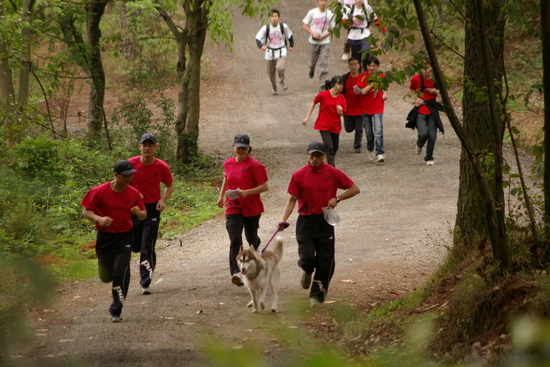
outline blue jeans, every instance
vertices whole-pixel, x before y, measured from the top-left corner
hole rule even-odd
[[[435,121],[431,115],[425,115],[419,113],[417,117],[417,123],[418,139],[416,143],[418,147],[423,147],[427,141],[428,142],[426,152],[424,159],[426,161],[433,161],[434,159],[433,155],[436,141],[437,137],[437,126]]]
[[[376,145],[376,155],[384,154],[383,133],[383,121],[382,114],[377,114],[371,115],[363,114],[364,118],[364,126],[366,134],[367,140],[367,149],[372,152]]]

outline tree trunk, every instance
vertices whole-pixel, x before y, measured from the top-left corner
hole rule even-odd
[[[502,58],[504,21],[498,17],[501,10],[497,2],[486,2],[483,20],[476,4],[477,0],[465,2],[466,19],[471,20],[466,25],[465,31],[466,53],[464,68],[465,82],[463,101],[463,126],[467,136],[475,148],[480,154],[480,160],[485,162],[484,167],[489,179],[490,188],[496,204],[499,227],[504,225],[504,199],[502,183],[502,142],[505,125],[504,117],[500,113],[503,108],[497,108],[497,116],[493,116],[494,110],[490,106],[491,98],[487,98],[488,81],[486,77],[486,70],[483,63],[485,43],[484,38],[488,40],[488,53],[492,67],[494,82],[502,81],[504,67]],[[456,240],[462,242],[468,246],[475,246],[478,240],[488,235],[488,218],[483,200],[482,194],[477,183],[476,175],[467,155],[463,149],[460,160],[460,180],[456,226],[458,230],[458,236]],[[486,26],[487,34],[482,34],[479,25],[482,21]],[[496,94],[500,95],[501,87],[492,82],[492,86],[499,89]],[[481,103],[479,97],[482,93],[485,97]]]
[[[22,53],[23,59],[22,64],[22,68],[19,73],[18,108],[25,107],[28,103],[30,86],[30,76],[32,67],[31,54],[31,47],[33,36],[32,28],[27,27],[22,29]],[[34,0],[24,0],[22,4],[22,15],[30,25],[32,21],[32,12],[34,4]]]
[[[498,261],[503,272],[511,271],[511,263],[509,254],[508,243],[504,227],[503,217],[498,214],[497,203],[493,196],[486,174],[479,159],[479,152],[474,146],[470,138],[466,135],[466,131],[460,123],[452,105],[436,55],[435,48],[420,0],[414,0],[414,3],[427,52],[432,62],[434,76],[440,87],[440,91],[450,122],[458,137],[462,145],[464,156],[468,158],[475,176],[477,185],[470,188],[472,190],[478,190],[482,193],[481,196],[484,210],[476,213],[478,215],[487,215],[487,231],[490,239],[494,256]],[[488,60],[484,60],[483,67],[488,74],[492,75],[491,65]],[[495,96],[494,90],[489,96]],[[493,104],[490,109],[495,109]],[[481,42],[486,43],[486,39]],[[488,56],[484,53],[483,57]],[[482,15],[480,19],[484,19]]]
[[[89,1],[86,6],[87,17],[86,28],[88,43],[89,47],[88,52],[88,58],[90,73],[92,79],[89,102],[89,107],[87,123],[88,134],[95,138],[99,136],[101,131],[104,114],[103,110],[105,94],[105,74],[103,68],[101,57],[100,41],[101,37],[100,22],[108,1],[97,1],[99,2]]]
[[[178,55],[177,72],[180,85],[179,89],[178,110],[175,126],[177,142],[176,158],[182,163],[188,163],[196,154],[198,150],[199,123],[200,113],[200,89],[201,61],[208,25],[208,9],[204,5],[204,0],[185,0],[183,5],[186,17],[186,23],[183,30],[176,26],[167,12],[157,2],[157,9],[175,37],[178,47]]]
[[[545,209],[544,218],[546,239],[550,240],[550,2],[546,0],[541,0],[541,23],[542,45],[543,75],[544,105],[544,157],[544,197]]]

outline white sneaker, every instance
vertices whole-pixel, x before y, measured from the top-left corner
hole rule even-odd
[[[283,82],[280,83],[282,89],[285,90],[289,89],[288,88],[288,86]]]
[[[143,287],[142,285],[141,290],[141,294],[144,295],[150,295],[151,293],[150,289],[148,288],[150,287]]]
[[[369,161],[372,161],[370,162],[374,161],[375,157],[375,153],[372,151],[368,151],[367,157]]]
[[[434,161],[432,160],[428,160],[430,161],[426,161],[426,165],[428,166],[432,166],[434,165]]]
[[[310,305],[313,309],[315,307],[319,307],[323,304],[315,297],[310,297]]]
[[[415,144],[416,148],[416,154],[419,155],[420,155],[422,151],[422,147],[419,147],[419,146]]]
[[[277,95],[277,91],[274,89],[272,89],[272,95]]]
[[[115,323],[121,322],[123,319],[121,315],[115,316],[116,315],[112,315],[111,318],[112,322]]]
[[[351,56],[347,53],[343,53],[342,57],[341,59],[345,61],[347,61],[350,57]]]
[[[377,162],[385,162],[385,158],[383,154],[381,154],[377,156]]]

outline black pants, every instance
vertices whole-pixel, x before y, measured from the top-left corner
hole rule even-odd
[[[322,140],[322,141],[326,148],[327,163],[335,167],[335,155],[339,148],[339,134],[334,134],[327,130],[319,130]]]
[[[151,283],[156,264],[156,243],[160,221],[160,213],[156,208],[157,203],[153,203],[151,204],[144,204],[147,211],[147,217],[144,221],[139,221],[136,216],[132,216],[132,220],[134,224],[134,239],[131,251],[140,253],[140,285],[147,288]]]
[[[254,246],[257,250],[261,242],[260,238],[258,236],[259,222],[261,215],[250,217],[246,217],[241,214],[226,214],[226,228],[230,239],[229,262],[231,275],[241,272],[237,263],[236,258],[243,244],[242,235],[244,228],[245,237],[248,243]]]
[[[325,301],[330,281],[334,273],[335,265],[335,246],[334,227],[328,224],[325,220],[322,214],[306,215],[299,215],[296,225],[296,236],[298,244],[298,249],[299,257],[298,266],[304,270],[308,274],[314,273],[312,286],[311,287],[309,297],[315,297],[321,302]]]
[[[350,116],[344,115],[344,121],[345,131],[349,133],[355,131],[354,140],[354,149],[361,149],[362,145],[363,129],[363,115],[354,116]]]
[[[112,293],[113,301],[109,309],[111,315],[118,316],[121,314],[124,301],[127,295],[130,281],[130,265],[131,249],[133,237],[133,231],[119,233],[97,232],[96,245],[95,249],[98,260],[99,277],[101,281],[107,283],[112,282]]]

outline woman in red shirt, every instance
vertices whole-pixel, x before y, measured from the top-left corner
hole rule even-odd
[[[314,129],[319,130],[324,144],[326,147],[327,163],[335,167],[335,155],[339,147],[339,135],[342,129],[341,118],[347,109],[346,100],[341,93],[344,87],[344,79],[340,76],[335,76],[330,81],[326,80],[323,87],[324,91],[321,91],[314,99],[310,107],[306,118],[302,121],[302,125],[306,125],[314,109],[316,104],[320,104],[318,117],[314,125]]]

